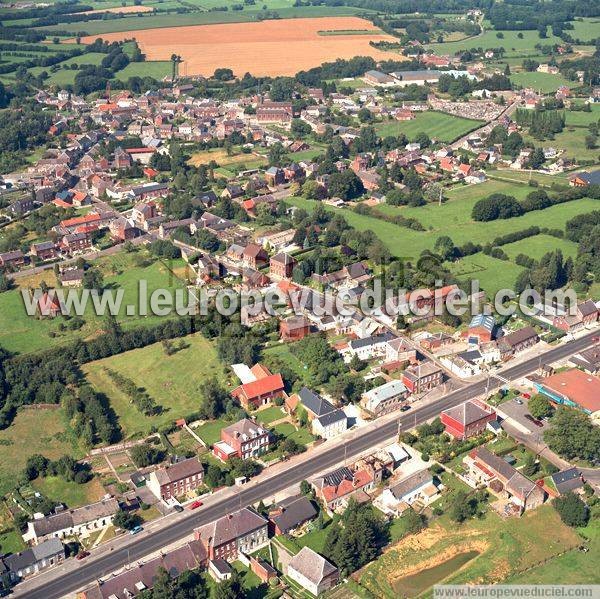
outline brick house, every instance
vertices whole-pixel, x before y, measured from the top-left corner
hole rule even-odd
[[[527,326],[519,330],[513,332],[499,339],[498,344],[502,357],[507,358],[515,354],[525,350],[539,342],[539,337],[536,331],[531,326]]]
[[[232,457],[237,457],[241,459],[247,459],[257,457],[269,451],[270,438],[269,431],[265,429],[252,420],[245,418],[221,430],[220,438],[221,440],[214,445],[213,450],[214,455],[224,461]]]
[[[334,511],[345,506],[351,497],[361,492],[365,493],[375,487],[373,474],[366,469],[362,469],[354,470],[348,467],[344,466],[315,479],[312,484],[316,497],[321,500],[330,512]]]
[[[240,552],[247,553],[252,553],[268,544],[269,540],[268,533],[268,521],[249,507],[246,507],[238,511],[231,513],[199,528],[194,531],[195,539],[200,541],[205,548],[210,560],[222,559],[231,562],[236,560]]]
[[[270,273],[275,276],[281,278],[291,278],[293,270],[297,262],[292,256],[284,252],[280,252],[270,258]]]
[[[158,498],[162,500],[168,500],[192,491],[201,486],[203,482],[204,470],[203,466],[197,457],[192,457],[162,468],[160,468],[150,473],[146,485],[153,494]]]
[[[72,253],[76,251],[81,251],[87,249],[91,247],[92,243],[91,237],[86,233],[80,232],[82,233],[74,233],[66,235],[62,238],[61,244],[65,249],[68,253]]]
[[[250,370],[256,379],[243,384],[232,391],[231,395],[240,402],[245,409],[255,409],[263,405],[268,405],[271,401],[277,397],[283,397],[284,393],[284,384],[280,373],[273,374],[265,367],[260,365],[256,365]]]
[[[45,242],[33,243],[30,249],[30,253],[37,258],[42,261],[49,260],[55,258],[58,254],[58,250],[55,243],[51,241],[43,241]]]
[[[244,248],[242,255],[242,260],[243,264],[252,268],[257,269],[264,265],[268,260],[268,255],[265,249],[258,245],[251,243]]]
[[[7,252],[3,253],[0,253],[0,267],[15,267],[24,264],[25,260],[25,256],[21,250],[16,250]]]
[[[443,382],[443,370],[435,363],[430,361],[407,368],[402,375],[402,381],[411,394],[418,394],[429,391],[438,386]]]
[[[311,333],[311,323],[305,316],[292,316],[280,321],[280,336],[283,341],[293,341],[302,339]]]
[[[496,413],[491,408],[480,402],[474,400],[470,400],[458,406],[442,411],[440,417],[441,421],[445,426],[445,432],[449,434],[456,439],[464,440],[470,437],[478,435],[486,429],[487,423],[497,419]]]

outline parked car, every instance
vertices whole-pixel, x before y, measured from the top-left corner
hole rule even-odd
[[[543,426],[543,423],[539,420],[535,419],[531,414],[525,414],[525,418],[531,422],[536,426],[541,427]]]
[[[130,530],[130,534],[133,535],[134,535],[142,531],[143,529],[144,528],[140,525],[137,526]]]
[[[523,393],[522,396],[524,399],[529,400],[531,397],[532,396],[528,393]]]
[[[197,500],[195,501],[189,505],[189,509],[192,510],[196,509],[202,506],[204,502]]]
[[[173,507],[174,511],[179,513],[184,511],[184,508],[180,505],[178,504]]]
[[[87,551],[82,551],[76,555],[76,559],[78,560],[82,560],[91,554]]]
[[[523,400],[518,397],[515,397],[513,401],[519,405],[523,405]]]
[[[411,406],[409,405],[403,405],[400,409],[401,412],[403,412],[407,411],[411,409]]]

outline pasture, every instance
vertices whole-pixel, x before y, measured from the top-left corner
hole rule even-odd
[[[600,19],[596,18],[578,18],[571,22],[573,26],[573,30],[569,30],[568,32],[574,39],[579,40],[583,43],[589,43],[598,37],[600,29]]]
[[[425,111],[417,113],[415,118],[409,121],[403,121],[391,120],[376,124],[375,128],[377,132],[381,137],[392,136],[396,136],[402,133],[410,140],[414,139],[417,135],[424,132],[431,138],[445,142],[451,142],[465,135],[469,132],[477,128],[481,125],[480,121],[458,117],[444,113],[435,111]]]
[[[509,257],[514,260],[518,254],[524,254],[538,261],[544,254],[550,251],[561,250],[565,258],[569,257],[576,258],[578,247],[576,243],[565,239],[561,239],[547,235],[541,234],[531,237],[516,242],[502,246],[502,248]]]
[[[79,458],[83,457],[83,453],[78,446],[77,441],[66,422],[61,409],[32,409],[22,408],[18,412],[12,424],[6,429],[0,431],[0,442],[2,446],[2,460],[0,460],[0,495],[4,495],[13,485],[19,473],[25,465],[27,459],[30,455],[38,453],[43,455],[50,459],[57,459],[66,454]]]
[[[454,54],[458,52],[473,48],[495,48],[504,47],[506,57],[521,56],[525,57],[539,52],[535,48],[535,44],[561,44],[562,40],[560,38],[553,36],[549,29],[547,38],[540,38],[538,32],[530,30],[522,31],[522,39],[518,37],[518,31],[503,31],[487,30],[481,35],[459,41],[427,44],[426,48],[431,51],[437,54]],[[502,34],[500,39],[497,34]]]
[[[578,82],[569,80],[560,75],[555,75],[550,73],[536,72],[523,72],[513,73],[510,77],[511,82],[520,87],[528,87],[543,93],[548,93],[555,92],[561,86],[566,86],[570,88],[580,85]]]
[[[565,112],[565,118],[567,126],[578,126],[587,127],[589,124],[600,121],[600,104],[591,104],[591,112],[581,111],[574,111],[570,110]]]
[[[97,391],[105,394],[117,416],[125,437],[148,434],[153,427],[158,428],[179,418],[185,417],[197,410],[200,404],[198,388],[201,383],[208,378],[224,379],[222,366],[218,361],[215,349],[211,342],[198,334],[181,339],[177,339],[172,342],[177,348],[181,343],[183,347],[170,356],[166,354],[161,342],[108,358],[86,364],[83,368],[86,378]],[[118,389],[109,375],[105,372],[105,368],[116,371],[134,381],[137,386],[143,388],[161,409],[158,414],[151,416],[144,416],[131,404],[128,396]]]
[[[148,29],[134,33],[142,51],[149,60],[168,60],[174,51],[183,57],[183,64],[179,67],[187,74],[211,75],[216,68],[224,67],[231,68],[239,77],[248,71],[256,76],[293,75],[299,71],[317,66],[324,62],[361,55],[369,55],[375,58],[388,58],[389,54],[371,47],[368,41],[392,39],[378,30],[368,21],[354,17],[330,17],[309,19],[283,19],[248,23],[204,25],[173,28],[165,26],[159,31]],[[319,31],[349,30],[368,29],[372,31],[371,35],[359,34],[320,36]],[[108,41],[119,41],[133,36],[131,31],[102,35]],[[84,43],[94,42],[96,35],[84,38]]]

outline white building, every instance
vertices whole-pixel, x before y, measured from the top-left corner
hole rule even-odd
[[[303,547],[300,552],[291,559],[287,567],[287,576],[296,582],[313,595],[317,596],[337,585],[339,581],[339,573],[336,567],[320,555],[308,547]]]
[[[392,380],[378,387],[372,389],[364,394],[361,403],[364,408],[370,412],[378,416],[394,411],[400,407],[408,395],[408,391],[405,385],[399,380]]]

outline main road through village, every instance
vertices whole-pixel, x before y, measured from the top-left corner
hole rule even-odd
[[[480,380],[448,394],[437,401],[402,414],[396,419],[364,432],[358,428],[346,443],[328,448],[324,446],[315,451],[313,459],[292,464],[273,478],[255,482],[246,487],[241,487],[235,495],[226,497],[220,502],[203,507],[197,512],[186,513],[184,517],[169,523],[169,517],[165,518],[165,525],[154,531],[144,531],[137,536],[121,538],[122,545],[96,556],[92,555],[84,562],[69,560],[59,571],[51,570],[19,585],[15,590],[15,595],[32,599],[55,599],[75,591],[103,576],[128,564],[139,560],[188,536],[194,528],[212,521],[245,506],[269,497],[327,468],[343,464],[347,455],[355,455],[394,437],[400,429],[408,430],[416,424],[425,422],[439,415],[440,411],[481,395],[486,391],[486,380]],[[501,371],[502,380],[492,382],[497,386],[501,385],[503,380],[516,380],[536,370],[542,360],[546,363],[558,361],[578,352],[592,344],[592,337],[599,333],[591,333],[585,336],[561,345],[546,352]]]

